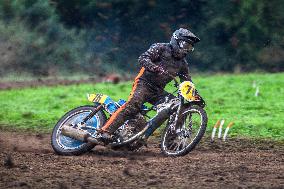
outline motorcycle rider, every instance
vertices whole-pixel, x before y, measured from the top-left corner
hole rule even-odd
[[[189,74],[188,64],[185,58],[188,53],[194,50],[194,44],[200,41],[200,39],[187,29],[181,28],[174,32],[169,43],[155,43],[145,52],[139,57],[138,62],[140,63],[141,67],[140,71],[134,81],[130,95],[126,103],[119,108],[110,118],[100,130],[101,136],[97,139],[105,144],[111,141],[111,136],[125,121],[130,119],[139,113],[143,104],[147,102],[154,104],[162,100],[167,96],[172,96],[163,89],[173,78],[168,75],[170,74],[174,76],[179,76],[181,81],[187,80],[191,82],[191,78]]]

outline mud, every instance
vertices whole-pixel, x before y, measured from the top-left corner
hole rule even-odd
[[[45,134],[34,134],[0,131],[0,188],[117,188],[284,188],[284,151],[283,142],[263,141],[259,141],[243,139],[231,139],[226,143],[218,141],[212,144],[206,139],[193,151],[189,154],[183,157],[174,158],[164,157],[161,153],[159,148],[157,139],[152,139],[149,143],[148,148],[144,148],[139,152],[114,151],[104,147],[98,147],[89,153],[81,156],[67,157],[55,155],[50,145],[50,136]]]
[[[103,80],[99,80],[92,78],[88,79],[80,80],[70,80],[52,79],[46,79],[44,80],[40,79],[28,81],[10,81],[0,82],[0,90],[4,90],[18,88],[32,87],[45,86],[65,85],[78,84],[83,83],[87,83],[100,82]]]

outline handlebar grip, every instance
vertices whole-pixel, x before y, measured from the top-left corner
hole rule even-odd
[[[177,80],[172,74],[168,73],[169,76],[174,80],[176,88],[177,86],[178,88],[179,82]]]

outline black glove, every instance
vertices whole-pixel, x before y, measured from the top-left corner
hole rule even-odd
[[[201,100],[202,98],[199,94],[197,90],[195,88],[195,99],[197,100]]]

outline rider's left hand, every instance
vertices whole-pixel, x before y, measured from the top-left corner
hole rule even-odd
[[[200,95],[196,95],[195,97],[195,101],[196,100],[200,101],[202,98]]]
[[[201,100],[202,98],[199,94],[197,90],[195,90],[195,100]]]

